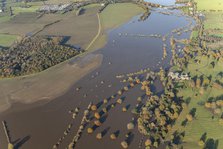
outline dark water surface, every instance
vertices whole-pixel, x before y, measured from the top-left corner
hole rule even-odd
[[[168,57],[163,61],[161,60],[163,53],[162,47],[163,43],[162,39],[147,37],[134,37],[128,35],[142,35],[159,34],[164,35],[169,34],[166,44],[169,46],[169,39],[171,35],[171,30],[187,26],[192,21],[194,25],[193,19],[185,16],[178,17],[175,15],[165,15],[154,11],[147,20],[139,22],[139,16],[135,17],[127,23],[116,29],[108,32],[108,42],[106,46],[95,52],[103,54],[103,62],[101,66],[93,72],[89,74],[76,83],[66,94],[48,103],[42,103],[42,102],[29,105],[14,104],[11,109],[0,115],[0,120],[5,119],[8,123],[13,141],[18,139],[22,139],[28,135],[27,140],[21,145],[21,149],[51,149],[52,147],[62,135],[67,126],[72,120],[71,115],[67,112],[76,107],[80,107],[81,111],[78,116],[74,121],[71,133],[66,138],[59,148],[63,149],[70,143],[80,124],[80,121],[83,115],[83,111],[91,101],[96,103],[116,93],[119,89],[127,84],[121,83],[115,76],[120,74],[138,71],[143,68],[150,68],[153,70],[158,70],[161,66],[166,68],[169,66],[169,62],[171,55],[170,49],[168,46]],[[125,139],[125,135],[128,131],[126,126],[128,122],[130,122],[133,116],[130,111],[135,106],[137,97],[144,95],[140,90],[140,86],[137,86],[126,93],[121,97],[125,97],[124,103],[115,107],[108,112],[105,123],[92,134],[90,135],[86,134],[86,129],[76,147],[78,149],[88,149],[92,148],[103,149],[121,149],[120,142]],[[133,133],[131,142],[129,148],[133,149],[137,149],[142,136],[139,134],[136,127],[132,132]],[[0,148],[6,148],[7,143],[1,127],[0,128]],[[96,140],[96,133],[105,129],[109,130],[102,140]],[[119,137],[114,141],[110,140],[109,136],[113,132],[119,130],[120,132]],[[181,38],[189,38],[190,32],[187,33],[183,33],[182,36],[174,35],[174,37]],[[122,112],[122,106],[130,105],[128,112]],[[80,91],[75,91],[75,87],[81,87]],[[171,11],[175,14],[181,11]],[[167,0],[159,0],[163,2]],[[83,96],[87,93],[87,97]],[[93,126],[91,122],[89,126]],[[101,81],[105,82],[102,85]],[[158,86],[158,91],[160,91]]]

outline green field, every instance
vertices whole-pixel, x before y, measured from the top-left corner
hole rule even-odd
[[[29,12],[27,13],[32,12],[36,12],[40,7],[41,6],[36,6],[34,5],[27,8],[19,7],[12,7],[13,13],[15,15],[20,13],[24,13]]]
[[[205,13],[206,19],[205,17],[204,25],[205,29],[223,29],[223,12],[207,12],[209,13]]]
[[[102,12],[100,16],[101,16],[102,27],[105,29],[110,29],[118,26],[119,25],[124,23],[130,19],[134,16],[143,12],[143,9],[134,4],[130,3],[119,3],[117,4],[112,4],[108,5],[104,11]]]
[[[197,2],[198,11],[199,10],[223,10],[223,1],[221,0],[195,0],[193,1]]]
[[[196,30],[192,31],[190,38],[192,39],[196,39],[198,36],[198,32],[199,31]]]
[[[199,141],[202,135],[202,134],[207,133],[207,138],[212,138],[219,141],[218,148],[218,149],[222,149],[223,147],[223,138],[222,134],[223,130],[223,126],[219,124],[219,121],[220,115],[215,115],[213,119],[212,115],[213,116],[212,112],[205,108],[204,105],[200,105],[197,103],[202,103],[206,102],[208,98],[212,97],[216,97],[222,95],[223,93],[223,89],[219,89],[212,87],[209,85],[202,95],[200,92],[199,93],[200,89],[196,88],[192,88],[188,86],[186,88],[180,89],[178,96],[183,96],[184,99],[191,98],[191,100],[188,106],[183,110],[172,130],[173,133],[175,130],[182,131],[180,132],[185,131],[185,136],[183,140],[183,143],[184,149],[198,149],[202,148],[198,145],[198,141]],[[218,63],[216,59],[211,56],[209,58],[205,56],[199,56],[195,58],[201,61],[199,62],[201,63],[195,63],[192,59],[190,62],[186,71],[190,73],[191,77],[205,75],[203,76],[207,76],[212,75],[213,80],[216,78],[218,73],[222,71],[223,61],[221,58]],[[188,122],[185,127],[180,125],[185,120],[186,116],[192,108],[196,108],[196,113],[195,118],[192,122]],[[210,64],[213,60],[217,63],[213,69],[210,65]]]
[[[197,7],[198,11],[202,10],[205,15],[205,19],[203,23],[204,25],[204,31],[206,34],[221,37],[223,37],[223,1],[221,0],[193,0],[197,3]],[[219,43],[214,43],[210,45],[214,47],[219,47]]]
[[[0,18],[0,23],[6,22],[10,20],[12,17],[8,15],[1,15]]]
[[[191,99],[190,103],[186,106],[177,120],[172,130],[173,133],[176,130],[185,132],[185,136],[183,140],[183,144],[184,149],[200,149],[204,147],[199,146],[198,143],[203,133],[207,133],[207,139],[213,139],[218,142],[218,149],[223,149],[223,136],[222,134],[223,130],[223,126],[219,124],[220,115],[213,114],[210,110],[205,107],[202,103],[204,103],[211,97],[215,98],[215,97],[223,95],[223,89],[215,88],[210,83],[201,93],[201,89],[196,87],[193,88],[187,85],[182,89],[181,88],[178,95],[183,97],[185,99],[189,98]],[[194,0],[197,4],[198,10],[202,10],[205,15],[204,26],[204,32],[210,35],[223,36],[223,4],[223,0]],[[219,73],[223,71],[223,62],[222,58],[218,61],[213,57],[211,53],[211,48],[209,51],[210,57],[199,54],[195,57],[200,63],[195,62],[193,58],[189,62],[186,72],[190,72],[191,77],[198,76],[202,76],[207,77],[211,75],[214,81]],[[187,114],[189,113],[192,108],[196,108],[196,113],[195,117],[191,122],[187,122],[185,127],[181,125],[185,119]],[[191,35],[191,40],[198,35],[198,31],[193,31]],[[215,66],[214,69],[211,65],[211,62],[215,62]],[[200,48],[199,51],[203,51]],[[221,108],[221,113],[223,110]]]
[[[17,41],[18,36],[16,35],[1,34],[0,35],[0,46],[7,47],[9,47],[16,39]]]

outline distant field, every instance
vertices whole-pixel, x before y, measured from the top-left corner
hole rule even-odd
[[[117,4],[112,4],[108,5],[104,11],[100,14],[101,18],[102,25],[104,29],[109,29],[117,26],[124,23],[125,22],[134,16],[143,12],[143,9],[134,4],[130,3],[119,3]]]
[[[1,23],[9,21],[12,17],[8,16],[2,16],[4,15],[0,16],[0,23]]]
[[[205,32],[211,35],[222,37],[223,35],[222,33],[223,29],[223,1],[221,0],[195,0],[193,1],[197,2],[197,6],[198,10],[200,10],[204,11],[205,16],[204,27]]]
[[[99,8],[98,5],[93,5],[95,6],[90,6],[86,8],[85,9],[84,14],[80,15],[81,16],[76,16],[76,14],[74,11],[59,15],[53,17],[58,19],[62,20],[61,21],[44,29],[44,30],[39,33],[39,35],[56,35],[61,36],[61,35],[65,36],[69,36],[71,37],[69,41],[68,40],[68,44],[77,45],[81,46],[82,48],[86,48],[91,41],[97,33],[98,29],[98,24],[97,13]],[[47,21],[47,19],[53,18],[52,14],[50,15],[46,15],[44,16],[40,19],[37,21]]]
[[[198,10],[223,10],[223,1],[221,0],[195,0],[193,1],[197,2]]]
[[[86,9],[89,8],[98,7],[101,5],[99,4],[89,4],[91,5],[87,5],[82,8]]]
[[[204,23],[205,27],[204,25],[205,29],[223,29],[223,12],[209,12],[205,14],[206,17]]]
[[[11,45],[18,37],[17,35],[12,35],[4,34],[0,34],[0,46],[7,47]]]
[[[100,18],[102,27],[102,32],[106,32],[108,29],[112,29],[119,26],[124,23],[131,19],[133,17],[141,13],[143,13],[143,9],[134,4],[130,3],[117,3],[115,4],[111,4],[106,7],[100,14]],[[107,38],[106,34],[102,34],[96,41],[94,45],[93,45],[91,49],[97,49],[101,48],[106,44]]]
[[[34,5],[28,8],[16,7],[12,7],[13,13],[15,15],[20,13],[31,12],[36,12],[40,7],[41,6],[36,6]]]

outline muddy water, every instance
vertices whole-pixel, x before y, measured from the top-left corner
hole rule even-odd
[[[77,130],[80,124],[80,121],[83,115],[83,111],[90,102],[97,103],[114,94],[121,88],[128,84],[121,83],[115,76],[121,74],[137,71],[143,68],[150,68],[153,70],[158,70],[160,66],[167,68],[169,65],[171,54],[169,46],[169,42],[166,43],[168,47],[168,57],[163,61],[161,60],[163,52],[162,47],[164,42],[159,38],[132,36],[133,35],[142,35],[159,34],[164,35],[169,34],[167,41],[168,41],[171,36],[171,30],[178,28],[183,27],[188,25],[192,19],[189,19],[184,16],[178,17],[175,15],[167,15],[161,14],[154,10],[148,19],[144,21],[138,21],[139,16],[135,17],[127,23],[118,28],[108,32],[108,42],[106,46],[97,52],[103,54],[104,58],[101,67],[86,76],[78,82],[64,95],[48,103],[41,102],[29,105],[14,104],[11,109],[0,115],[0,120],[6,119],[10,130],[12,141],[21,142],[17,145],[22,149],[51,149],[52,147],[62,135],[68,124],[72,122],[74,124],[69,135],[64,140],[59,148],[64,149],[70,142]],[[141,92],[139,86],[137,86],[121,96],[125,99],[123,105],[118,105],[113,109],[111,109],[105,117],[105,121],[101,127],[97,128],[93,134],[88,135],[85,130],[76,147],[78,149],[87,149],[91,148],[104,149],[121,149],[120,142],[125,139],[125,135],[128,131],[126,125],[131,121],[133,116],[130,111],[135,106],[137,97],[143,95],[143,92]],[[132,136],[130,140],[130,144],[129,148],[134,149],[138,148],[142,136],[138,132],[136,127],[132,132]],[[71,116],[67,111],[76,107],[81,108],[80,112],[75,120],[72,120]],[[0,128],[0,148],[6,148],[7,143],[1,127]],[[104,130],[104,128],[108,130],[102,140],[96,140],[96,133]],[[120,131],[118,138],[114,141],[110,140],[109,135],[115,131]],[[179,38],[188,38],[190,34],[190,31],[179,36],[174,34],[173,36]],[[122,112],[122,107],[129,105],[130,107],[127,112]],[[74,89],[78,87],[82,87],[78,92]],[[171,11],[175,14],[179,14],[179,11]],[[114,103],[117,98],[111,100],[110,103]],[[93,126],[93,122],[91,122],[87,127]],[[157,87],[157,92],[159,92],[161,88]],[[103,104],[100,108],[104,108]]]

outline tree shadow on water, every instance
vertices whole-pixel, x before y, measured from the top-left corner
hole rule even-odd
[[[16,139],[18,140],[14,141],[15,144],[14,149],[20,149],[18,148],[22,147],[22,145],[26,143],[31,137],[29,136],[28,136],[24,137],[24,138],[20,140],[21,139]]]

